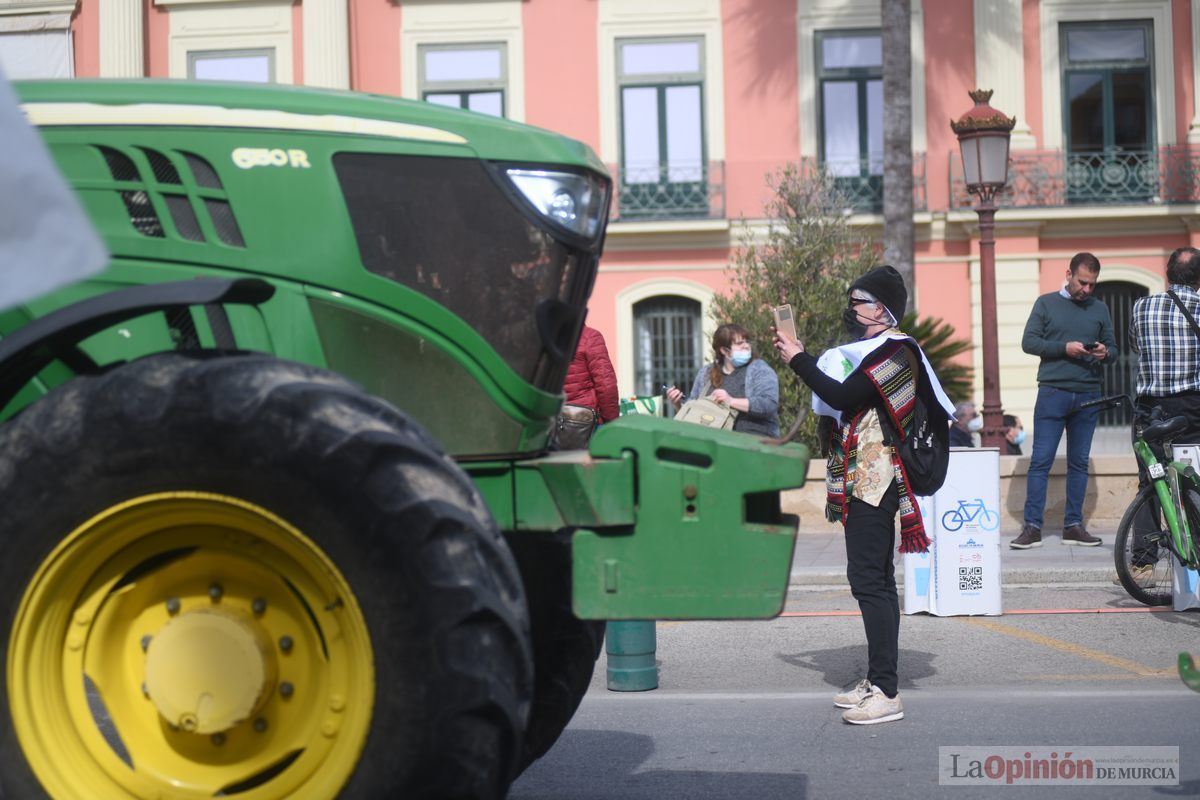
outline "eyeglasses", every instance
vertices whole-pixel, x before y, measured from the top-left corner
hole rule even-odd
[[[857,305],[866,304],[875,304],[877,301],[870,300],[863,298],[849,297],[847,305],[849,307],[853,307]]]

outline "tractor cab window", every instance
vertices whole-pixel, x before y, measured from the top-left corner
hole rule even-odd
[[[596,266],[596,253],[568,245],[516,204],[481,161],[380,154],[342,153],[333,158],[365,269],[404,285],[440,303],[475,328],[524,379],[548,391],[559,392]]]

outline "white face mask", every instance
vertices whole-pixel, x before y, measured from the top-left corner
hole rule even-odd
[[[968,421],[967,429],[972,432],[978,432],[982,430],[984,423],[982,416],[977,416]]]

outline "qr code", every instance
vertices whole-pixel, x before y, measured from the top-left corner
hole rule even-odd
[[[959,591],[978,591],[983,589],[983,571],[981,566],[975,566],[971,567],[959,567]]]

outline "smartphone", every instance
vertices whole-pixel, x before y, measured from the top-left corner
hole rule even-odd
[[[1096,349],[1100,346],[1099,342],[1091,342],[1083,345],[1084,349],[1091,351],[1092,350]]]
[[[792,311],[790,304],[784,304],[773,309],[773,315],[776,330],[785,338],[791,341],[797,341],[797,336]]]

